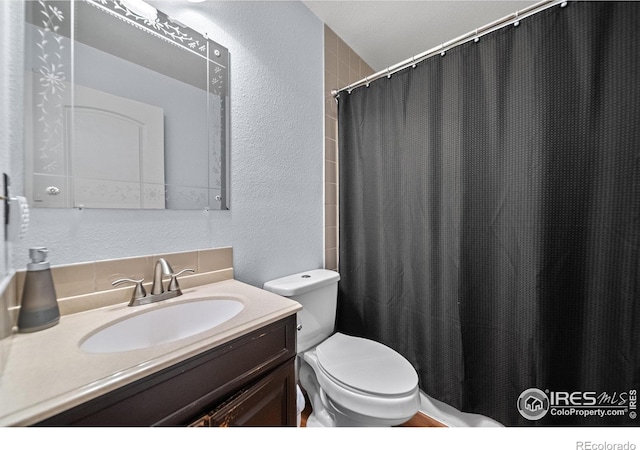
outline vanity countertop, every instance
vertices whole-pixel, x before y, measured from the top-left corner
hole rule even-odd
[[[0,426],[28,426],[168,367],[295,313],[302,307],[296,302],[235,280],[229,280],[184,290],[181,297],[143,306],[129,307],[124,303],[69,315],[61,316],[59,325],[34,333],[18,333],[13,336],[8,360],[0,379]],[[143,349],[112,353],[93,354],[82,351],[79,346],[83,338],[106,324],[146,310],[199,298],[229,298],[241,301],[246,306],[237,316],[212,329],[180,340]]]

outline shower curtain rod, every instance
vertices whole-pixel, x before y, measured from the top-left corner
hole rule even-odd
[[[364,85],[368,86],[370,82],[386,76],[390,78],[393,74],[410,66],[414,66],[430,57],[439,54],[444,57],[446,51],[456,46],[474,40],[476,43],[482,36],[508,25],[511,24],[518,26],[520,20],[546,9],[558,5],[565,7],[568,2],[563,0],[544,0],[539,2],[486,25],[482,27],[451,40],[433,48],[373,74],[337,90],[330,91],[336,100],[340,93],[346,91],[349,93],[354,89]]]

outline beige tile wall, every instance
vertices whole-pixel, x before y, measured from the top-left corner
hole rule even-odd
[[[233,251],[231,247],[218,248],[108,260],[104,260],[68,265],[52,266],[52,275],[61,313],[68,314],[129,300],[133,285],[126,284],[121,287],[114,288],[111,283],[116,280],[123,278],[139,279],[144,278],[148,292],[152,281],[155,261],[160,257],[164,257],[169,263],[175,273],[188,268],[195,270],[195,274],[186,273],[178,279],[183,289],[233,278]],[[16,272],[13,285],[5,293],[9,308],[13,316],[12,320],[15,324],[16,315],[22,293],[26,272],[23,270]]]
[[[365,62],[340,38],[326,24],[324,30],[325,52],[325,206],[325,268],[337,271],[338,265],[338,162],[337,107],[337,103],[330,91],[344,87],[374,73],[373,69]]]

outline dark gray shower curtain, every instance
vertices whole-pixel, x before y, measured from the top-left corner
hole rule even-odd
[[[463,411],[484,414],[506,425],[639,425],[627,412],[623,416],[588,417],[547,415],[538,421],[525,419],[516,408],[519,395],[529,387],[549,392],[595,392],[628,396],[630,391],[640,389],[640,115],[640,2],[582,2],[549,9],[483,37],[478,43],[467,43],[401,72],[339,96],[340,244],[338,330],[382,341],[408,358],[418,370],[422,391]]]

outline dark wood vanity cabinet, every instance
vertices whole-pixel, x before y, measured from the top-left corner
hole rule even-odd
[[[291,408],[288,403],[293,394],[288,391],[293,380],[295,391],[295,372],[292,364],[285,364],[276,369],[256,383],[233,396],[210,413],[196,420],[191,426],[225,427],[238,426],[262,426],[283,425],[296,425],[295,406]],[[293,424],[289,420],[289,415],[292,409],[294,410]]]
[[[293,315],[255,331],[78,406],[41,422],[39,426],[282,426],[296,426],[296,390],[295,377],[296,321]]]

